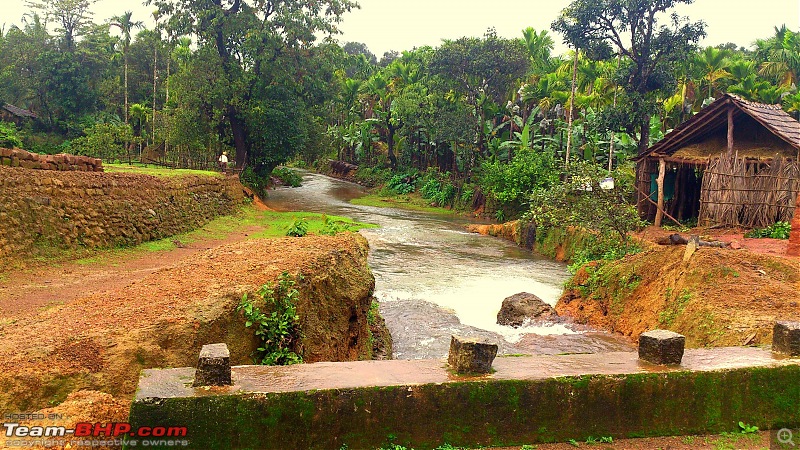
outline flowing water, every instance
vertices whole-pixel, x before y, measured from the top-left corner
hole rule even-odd
[[[514,328],[496,324],[496,316],[504,298],[520,292],[530,292],[552,305],[556,303],[568,274],[565,265],[535,255],[505,240],[465,232],[466,219],[450,216],[349,204],[349,200],[365,194],[364,189],[355,184],[312,173],[305,173],[301,188],[280,188],[268,192],[267,206],[280,211],[309,211],[349,217],[358,221],[378,224],[381,228],[361,230],[370,245],[369,263],[376,280],[375,295],[394,341],[394,359],[446,358],[451,334],[482,338],[497,343],[501,354],[577,353],[633,350],[628,341],[613,335],[566,323],[544,323]]]

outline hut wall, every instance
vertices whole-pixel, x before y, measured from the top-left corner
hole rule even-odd
[[[720,225],[754,227],[766,227],[778,221],[790,221],[794,215],[795,201],[800,190],[800,169],[796,160],[788,158],[778,158],[768,162],[734,157],[723,154],[711,160],[704,174],[701,193],[699,223],[703,225]]]
[[[657,207],[647,200],[648,195],[652,195],[651,188],[651,174],[658,174],[658,159],[646,158],[637,163],[636,180],[636,192],[637,208],[641,218],[645,220],[653,220],[655,216]]]

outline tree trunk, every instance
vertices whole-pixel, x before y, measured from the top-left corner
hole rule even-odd
[[[400,127],[395,127],[391,125],[390,121],[390,117],[387,121],[387,129],[388,131],[387,136],[388,156],[392,170],[396,170],[397,166],[397,159],[394,153],[394,137],[396,130]]]
[[[657,211],[654,223],[655,227],[661,227],[663,219],[664,213],[664,185],[666,164],[664,159],[662,157],[659,161],[659,173],[657,179],[657,186],[658,196],[657,207]]]
[[[650,115],[645,113],[640,119],[640,139],[638,143],[638,154],[641,155],[647,151],[649,147],[650,133]]]
[[[243,168],[245,163],[247,160],[247,152],[246,133],[244,121],[239,116],[238,110],[232,105],[228,105],[227,109],[229,121],[234,139],[235,157],[235,168]]]
[[[571,89],[570,104],[568,112],[568,132],[565,159],[565,167],[569,166],[570,153],[573,129],[572,128],[573,118],[574,102],[576,91],[577,72],[577,68],[579,53],[579,51],[576,47],[573,65]]]
[[[129,121],[128,110],[129,112],[128,80],[128,70],[129,64],[128,59],[127,50],[126,48],[124,56],[124,116],[125,124],[128,125]]]

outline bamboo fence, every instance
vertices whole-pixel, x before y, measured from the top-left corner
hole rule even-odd
[[[724,155],[711,160],[704,174],[701,192],[699,222],[704,225],[720,225],[754,227],[767,227],[778,221],[790,221],[794,214],[794,206],[800,187],[800,168],[795,160],[784,158],[778,158],[768,161],[751,160]]]

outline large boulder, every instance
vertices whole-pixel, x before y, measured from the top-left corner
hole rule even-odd
[[[557,314],[553,308],[537,296],[533,294],[522,292],[504,299],[500,310],[497,315],[497,323],[501,325],[506,325],[514,327],[518,327],[522,325],[526,318],[533,320],[546,320],[554,318]]]

